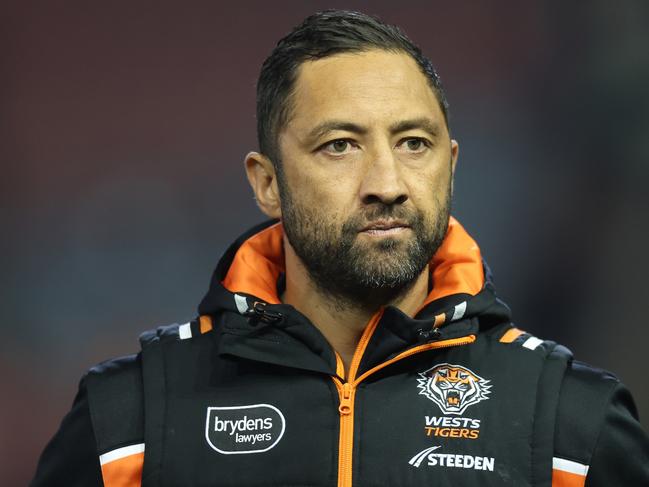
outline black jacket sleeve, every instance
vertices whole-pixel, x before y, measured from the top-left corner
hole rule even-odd
[[[85,487],[103,486],[102,478],[95,438],[92,426],[84,377],[79,385],[79,389],[70,411],[64,418],[59,429],[45,448],[38,463],[36,474],[30,485],[34,487],[48,486]]]
[[[613,389],[604,414],[601,429],[596,443],[586,481],[586,487],[607,487],[614,486],[637,487],[649,486],[649,439],[639,423],[635,406],[630,393],[622,384],[618,383]]]
[[[630,392],[613,374],[578,361],[572,361],[566,371],[562,385],[555,434],[555,457],[588,466],[585,487],[649,487],[649,438],[639,422],[636,408]]]

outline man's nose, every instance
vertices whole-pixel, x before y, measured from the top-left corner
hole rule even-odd
[[[366,166],[360,188],[360,193],[361,201],[365,204],[380,202],[386,205],[401,204],[405,202],[408,198],[407,188],[403,179],[402,168],[391,146],[387,143],[367,154]]]

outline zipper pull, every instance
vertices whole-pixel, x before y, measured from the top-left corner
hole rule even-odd
[[[282,320],[283,316],[281,313],[268,310],[266,307],[267,303],[259,301],[256,301],[253,305],[252,309],[248,309],[243,315],[255,320],[260,321],[269,324],[275,323]]]
[[[438,340],[441,338],[441,331],[436,327],[431,329],[421,329],[417,330],[419,340],[421,343]]]
[[[346,382],[343,385],[342,394],[339,409],[340,415],[349,415],[352,410],[351,401],[351,397],[352,387],[350,383]]]

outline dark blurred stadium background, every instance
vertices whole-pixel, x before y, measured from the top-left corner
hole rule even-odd
[[[223,2],[23,2],[15,0],[0,6],[0,127],[2,262],[0,276],[2,339],[0,347],[0,484],[10,486],[24,485],[34,469],[37,457],[70,405],[82,372],[100,360],[138,350],[137,334],[153,326],[192,318],[220,253],[238,233],[260,220],[240,163],[247,150],[255,148],[254,85],[260,64],[278,39],[307,14],[329,7],[361,9],[401,26],[434,61],[445,83],[451,104],[452,130],[461,145],[453,212],[477,240],[494,271],[501,296],[511,305],[518,326],[545,338],[553,338],[569,346],[579,358],[616,372],[633,390],[645,425],[649,425],[649,395],[646,363],[649,329],[644,307],[649,303],[649,227],[647,187],[649,166],[649,3],[643,1],[537,2],[437,2],[351,1]]]

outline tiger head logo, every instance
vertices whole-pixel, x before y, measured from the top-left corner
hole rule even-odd
[[[418,383],[420,394],[424,395],[436,403],[445,414],[462,414],[471,405],[487,399],[492,386],[488,385],[490,381],[482,378],[469,369],[458,365],[443,363],[419,374]]]

